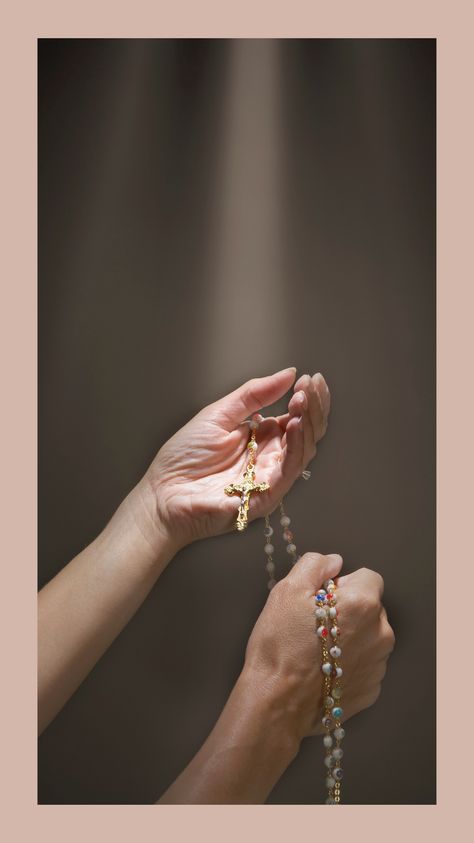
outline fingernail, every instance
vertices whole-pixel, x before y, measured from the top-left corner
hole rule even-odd
[[[277,372],[277,374],[280,374],[286,372],[291,371],[294,373],[296,373],[297,369],[295,368],[297,367],[291,366]]]
[[[305,392],[302,390],[296,393],[297,398],[298,402],[302,404],[305,408],[306,406],[306,396]]]

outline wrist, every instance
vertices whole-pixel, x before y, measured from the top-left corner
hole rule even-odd
[[[278,677],[255,670],[245,664],[233,692],[238,701],[240,710],[244,712],[249,721],[253,721],[259,728],[259,737],[262,743],[267,743],[275,749],[275,754],[286,767],[298,754],[302,737],[298,725],[298,720],[293,709],[291,688],[288,683],[284,682]]]
[[[154,516],[152,502],[145,486],[139,483],[124,499],[105,528],[99,539],[105,539],[127,549],[127,555],[135,561],[139,559],[151,567],[156,568],[159,574],[181,548],[180,544],[171,537]]]
[[[160,799],[162,803],[211,804],[263,804],[276,783],[298,752],[299,742],[288,725],[288,721],[279,696],[269,684],[255,681],[255,677],[244,668],[236,683],[220,716],[211,733],[197,754],[180,776]]]

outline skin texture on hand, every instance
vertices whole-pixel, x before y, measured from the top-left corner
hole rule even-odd
[[[315,604],[314,595],[325,579],[337,577],[342,565],[342,557],[333,554],[325,556],[314,553],[306,553],[283,580],[274,587],[249,639],[245,661],[246,669],[252,671],[256,682],[273,683],[283,694],[292,688],[290,713],[295,737],[299,740],[308,735],[325,733],[321,723],[323,678],[321,668],[321,645],[316,633]],[[394,646],[394,635],[381,602],[383,591],[383,579],[379,574],[365,567],[351,574],[337,578],[337,621],[340,631],[342,677],[344,721],[375,702],[379,695],[388,657]]]
[[[267,377],[252,379],[225,397],[205,407],[162,446],[136,491],[138,503],[136,510],[141,527],[152,545],[154,531],[162,532],[177,549],[193,541],[227,532],[234,528],[240,496],[229,497],[224,491],[225,486],[241,480],[248,460],[249,423],[245,419],[281,398],[294,383],[296,370],[292,367]],[[272,512],[316,453],[316,444],[326,432],[330,405],[329,390],[322,375],[303,375],[294,385],[294,391],[284,416],[263,418],[257,431],[256,482],[269,482],[269,491],[251,495],[248,517],[252,520]]]
[[[315,632],[316,626],[314,594],[327,578],[337,578],[342,565],[341,556],[306,553],[288,575],[274,587],[248,641],[244,668],[215,727],[195,757],[161,798],[160,803],[189,804],[262,803],[298,751],[302,738],[323,733],[322,718],[323,675],[321,669],[321,643]],[[381,601],[383,581],[377,573],[364,568],[338,579],[337,591],[342,654],[343,722],[358,712],[374,703],[378,696],[388,657],[394,646],[394,636]]]

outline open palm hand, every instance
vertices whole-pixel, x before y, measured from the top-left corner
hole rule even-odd
[[[241,481],[248,459],[249,421],[245,418],[281,398],[294,382],[296,369],[290,368],[267,377],[252,379],[225,397],[205,407],[164,444],[144,477],[152,493],[154,519],[179,548],[192,541],[226,532],[234,528],[240,500],[238,495],[229,497],[224,491],[225,486]],[[316,453],[316,443],[326,432],[330,401],[329,390],[321,374],[312,376],[303,375],[294,386],[294,392],[288,406],[288,412],[281,416],[264,418],[258,415],[260,423],[257,436],[256,481],[270,484],[269,491],[251,494],[248,516],[250,521],[272,512]]]

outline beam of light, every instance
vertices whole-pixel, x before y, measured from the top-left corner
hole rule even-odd
[[[229,43],[230,57],[229,79],[225,102],[220,148],[216,150],[216,169],[215,179],[216,201],[210,253],[211,280],[209,286],[206,334],[203,338],[202,351],[206,358],[204,363],[214,394],[222,394],[250,377],[262,375],[292,364],[289,342],[286,333],[284,280],[282,276],[281,169],[281,127],[279,93],[279,41],[270,39],[256,40],[238,39]]]

